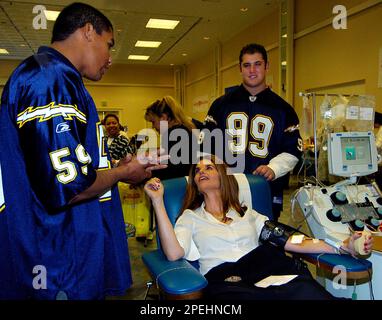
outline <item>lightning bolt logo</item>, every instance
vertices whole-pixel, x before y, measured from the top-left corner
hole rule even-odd
[[[17,123],[20,128],[24,126],[27,122],[37,119],[39,122],[43,122],[58,116],[62,116],[66,120],[73,120],[75,118],[84,123],[88,123],[85,114],[78,110],[78,106],[74,105],[57,104],[56,106],[54,101],[45,106],[37,107],[31,106],[22,112],[18,114],[17,119]]]
[[[291,126],[285,129],[284,132],[288,132],[291,133],[297,130],[299,130],[299,125],[293,125],[295,126]]]

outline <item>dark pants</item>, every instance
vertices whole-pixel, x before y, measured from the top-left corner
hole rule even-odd
[[[277,222],[281,215],[282,209],[283,209],[283,205],[281,204],[276,203],[272,203],[272,212],[273,216],[272,221],[273,221]]]
[[[270,245],[261,245],[234,263],[224,263],[210,270],[205,276],[209,282],[206,291],[206,297],[210,299],[225,300],[223,299],[236,300],[330,300],[335,298],[318,283],[314,280],[305,264],[284,254],[285,253]],[[299,276],[286,284],[279,286],[270,286],[267,288],[258,288],[253,284],[271,275],[297,275]],[[238,282],[228,282],[223,280],[231,276],[239,276],[242,280]]]

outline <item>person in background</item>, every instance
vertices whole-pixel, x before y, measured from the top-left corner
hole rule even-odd
[[[214,101],[209,110],[204,123],[210,131],[216,128],[222,130],[223,134],[227,131],[229,139],[225,139],[224,148],[234,156],[241,155],[246,156],[237,161],[245,161],[244,172],[264,176],[270,183],[272,195],[274,217],[277,220],[282,210],[283,194],[283,188],[288,186],[289,174],[295,167],[302,155],[302,140],[299,133],[299,120],[295,111],[289,104],[267,87],[266,82],[266,76],[269,66],[266,49],[261,45],[257,44],[250,44],[243,47],[239,56],[239,65],[242,78],[242,84]],[[221,146],[217,146],[214,150],[221,150]],[[224,157],[225,162],[231,163]]]
[[[138,183],[151,176],[151,170],[166,167],[159,164],[160,158],[154,155],[122,158],[117,168],[111,168],[103,131],[94,102],[83,82],[83,77],[93,81],[100,80],[111,64],[110,50],[114,45],[113,27],[109,19],[98,10],[84,3],[72,3],[61,11],[53,27],[51,45],[40,47],[37,53],[24,60],[13,72],[6,84],[1,98],[0,117],[0,205],[0,300],[42,299],[77,300],[103,299],[107,296],[124,294],[132,282],[128,246],[119,196],[116,187],[117,182],[121,180],[131,183]]]
[[[159,178],[152,178],[145,184],[145,191],[152,201],[157,220],[158,231],[162,249],[168,260],[172,261],[182,258],[192,261],[199,260],[200,271],[208,281],[206,292],[207,298],[236,300],[291,299],[333,299],[334,297],[315,281],[305,266],[298,268],[295,259],[285,255],[283,251],[306,253],[340,253],[337,249],[320,240],[315,241],[307,236],[298,244],[292,242],[292,232],[286,226],[270,220],[244,203],[239,203],[239,188],[236,178],[230,174],[226,165],[213,156],[205,157],[191,167],[183,205],[174,228],[168,217],[163,200],[164,188]],[[264,288],[258,287],[254,284],[270,275],[298,275],[296,279],[281,286]],[[345,240],[340,248],[343,253],[355,255],[354,241],[360,237],[362,233],[355,233]],[[364,245],[365,251],[370,252],[374,240],[369,236]]]
[[[131,148],[129,139],[126,135],[122,133],[121,128],[122,127],[117,116],[113,114],[107,114],[104,118],[103,122],[106,130],[107,136],[107,143],[110,154],[114,165],[118,164],[119,159],[126,158],[127,154],[134,154],[134,150]]]
[[[146,109],[145,116],[146,121],[151,122],[154,129],[160,134],[161,142],[165,154],[169,154],[170,158],[166,169],[158,171],[153,174],[161,179],[166,179],[184,176],[188,174],[190,166],[196,156],[195,147],[198,146],[198,132],[197,127],[201,128],[202,123],[187,116],[179,103],[172,96],[166,96],[161,99],[154,102]],[[163,144],[164,140],[168,141],[167,145]],[[161,124],[165,126],[161,132]]]

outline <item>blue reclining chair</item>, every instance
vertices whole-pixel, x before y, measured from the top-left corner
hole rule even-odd
[[[144,254],[142,258],[158,288],[161,299],[201,299],[203,290],[207,285],[207,281],[194,264],[184,259],[180,259],[176,261],[169,261],[161,250],[159,238],[157,237],[158,249]],[[239,183],[239,198],[257,211],[273,219],[272,211],[270,190],[269,185],[263,177],[249,174],[234,174]],[[337,265],[341,265],[345,266],[348,272],[348,278],[353,276],[353,279],[358,279],[370,276],[371,268],[371,263],[365,259],[362,264],[350,256],[340,256],[332,254],[317,255],[313,254],[298,256],[317,265],[321,268],[331,271]],[[186,177],[163,180],[164,190],[164,201],[167,213],[173,225],[174,225],[182,205],[185,193],[187,182]]]

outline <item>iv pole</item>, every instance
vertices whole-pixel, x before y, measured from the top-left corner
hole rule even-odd
[[[357,96],[359,95],[338,94],[329,94],[331,93],[324,94],[320,94],[313,92],[308,93],[302,92],[300,92],[299,95],[301,97],[312,97],[313,117],[313,121],[314,141],[314,155],[316,186],[318,183],[318,160],[317,139],[317,123],[316,102],[316,97],[319,96],[339,96],[339,95],[347,97],[353,96]]]
[[[316,186],[318,183],[318,159],[317,140],[317,130],[316,125],[317,127],[316,114],[316,95],[313,91],[313,93],[305,93],[301,92],[300,91],[299,96],[304,97],[312,97],[313,117],[313,121],[314,141],[314,162],[315,168]]]

